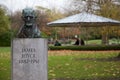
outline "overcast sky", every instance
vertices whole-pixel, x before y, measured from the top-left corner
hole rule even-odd
[[[47,8],[51,8],[56,7],[58,9],[62,9],[62,8],[67,6],[67,4],[71,1],[69,0],[0,0],[0,4],[3,4],[9,8],[7,9],[9,9],[14,12],[14,11],[19,10],[20,10],[27,7],[31,7],[35,8],[35,6],[42,6]]]

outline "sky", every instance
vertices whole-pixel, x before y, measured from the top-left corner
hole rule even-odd
[[[50,9],[54,7],[58,8],[56,9],[61,9],[67,6],[67,4],[71,1],[69,0],[1,0],[0,3],[1,4],[2,4],[8,7],[9,10],[13,12],[17,10],[20,10],[24,8],[29,7],[35,8],[35,6],[42,6]]]

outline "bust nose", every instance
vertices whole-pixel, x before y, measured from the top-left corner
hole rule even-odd
[[[27,18],[28,22],[30,19],[29,15]]]

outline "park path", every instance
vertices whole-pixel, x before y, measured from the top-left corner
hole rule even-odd
[[[53,50],[55,51],[49,50],[48,53],[48,55],[53,56],[60,56],[69,55],[73,55],[86,54],[105,54],[116,53],[120,53],[120,50],[116,50],[106,51],[79,51],[65,50]]]

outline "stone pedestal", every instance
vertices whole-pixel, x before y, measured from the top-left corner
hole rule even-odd
[[[22,38],[17,38],[13,40],[12,43],[12,80],[47,80],[47,49],[48,49],[47,45],[47,41],[46,39],[38,38],[28,39],[30,38],[20,39]]]

